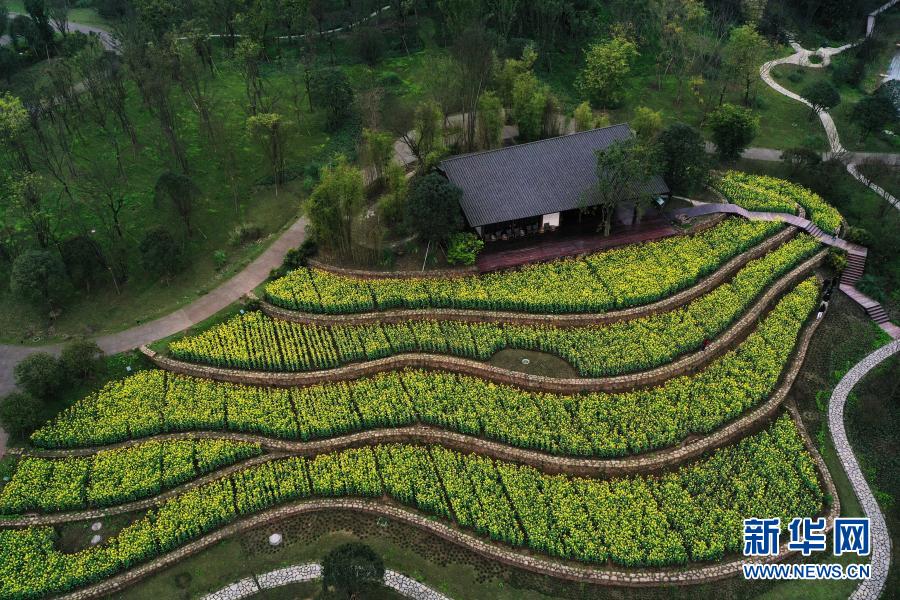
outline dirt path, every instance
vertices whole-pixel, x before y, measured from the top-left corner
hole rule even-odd
[[[236,301],[243,295],[265,281],[270,271],[280,265],[286,252],[302,243],[305,238],[306,218],[299,219],[276,240],[257,258],[243,270],[215,289],[188,305],[156,320],[113,334],[100,337],[95,340],[102,349],[109,354],[126,351],[174,334],[206,319]],[[13,370],[16,364],[31,353],[43,352],[59,353],[60,344],[43,346],[0,345],[0,397],[15,388]],[[0,458],[5,453],[7,438],[6,433],[0,430]]]

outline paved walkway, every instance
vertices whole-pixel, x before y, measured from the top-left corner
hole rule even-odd
[[[893,166],[900,166],[900,153],[862,152],[857,152],[845,152],[844,158],[855,164],[863,163],[873,161],[883,162]],[[770,162],[782,162],[782,149],[759,147],[749,147],[741,153],[741,157],[746,159]],[[713,154],[716,150],[715,143],[707,141],[706,144],[706,151]],[[822,160],[828,160],[833,154],[829,151],[820,153]]]
[[[238,600],[252,596],[262,591],[296,583],[311,581],[322,578],[322,566],[318,563],[306,563],[283,568],[252,576],[240,580],[213,593],[203,596],[201,600]],[[393,570],[385,570],[384,579],[384,585],[396,591],[403,596],[417,600],[450,600],[450,598],[413,579]]]
[[[305,238],[306,218],[300,218],[242,271],[215,289],[186,306],[158,319],[127,330],[97,338],[96,342],[108,355],[130,350],[177,333],[206,319],[239,299],[245,294],[264,282],[271,270],[279,266],[288,250],[301,244]],[[57,344],[48,346],[34,346],[0,345],[0,397],[14,389],[13,367],[22,359],[35,352],[45,352],[58,353],[61,346]],[[0,457],[5,453],[7,436],[0,429]]]
[[[807,219],[786,213],[749,211],[736,205],[728,203],[705,203],[693,201],[694,206],[673,211],[673,215],[681,215],[692,217],[718,213],[725,213],[737,215],[751,220],[782,221],[804,230],[808,234],[814,237],[820,242],[826,245],[838,248],[847,252],[851,260],[858,258],[863,265],[868,251],[863,247],[824,232]],[[871,316],[878,310],[884,311],[880,304],[856,289],[851,285],[842,284],[839,289],[855,301]],[[900,339],[900,328],[884,318],[883,322],[877,319],[875,323],[893,339]]]
[[[99,37],[104,46],[109,50],[115,50],[118,45],[110,32],[103,28],[95,26],[69,22],[68,27],[68,32],[80,32],[86,35]],[[11,39],[7,34],[0,37],[0,46],[6,45],[11,43]],[[16,17],[23,16],[27,16],[20,13],[9,12],[10,21]]]
[[[855,44],[848,44],[835,48],[823,47],[813,51],[802,48],[797,42],[791,42],[791,46],[795,50],[794,54],[767,62],[760,69],[760,75],[764,82],[777,92],[783,95],[812,108],[812,104],[802,96],[787,89],[775,81],[771,74],[771,69],[776,66],[784,64],[790,64],[812,68],[822,68],[830,64],[831,58],[853,46]],[[831,115],[826,110],[819,110],[817,113],[825,130],[831,155],[839,158],[845,162],[847,170],[856,180],[867,186],[897,209],[900,210],[900,201],[895,197],[863,175],[858,168],[859,163],[873,157],[879,158],[879,153],[850,153],[842,146],[837,128]],[[809,58],[813,55],[821,57],[821,63],[812,63]],[[896,160],[891,158],[892,164]]]
[[[896,340],[870,354],[857,364],[842,378],[833,391],[829,405],[828,420],[833,442],[839,459],[863,508],[865,514],[870,520],[870,528],[872,536],[872,549],[871,560],[872,570],[870,579],[864,580],[850,597],[853,600],[875,600],[884,590],[891,562],[891,538],[882,512],[872,492],[867,483],[847,437],[844,422],[844,408],[849,394],[864,376],[882,362],[900,351],[900,340]]]

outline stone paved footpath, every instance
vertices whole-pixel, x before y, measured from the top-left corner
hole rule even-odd
[[[322,574],[322,566],[317,563],[307,563],[292,566],[245,578],[227,586],[213,593],[203,596],[202,600],[238,600],[252,596],[261,591],[295,583],[311,581],[321,578]],[[450,598],[411,578],[392,570],[385,570],[384,585],[396,591],[405,597],[417,600],[450,600]]]
[[[870,354],[852,368],[835,387],[830,400],[828,417],[831,434],[838,456],[865,513],[871,522],[872,544],[871,562],[872,566],[871,578],[862,582],[855,592],[850,596],[851,600],[875,600],[884,590],[891,562],[891,538],[881,509],[866,481],[848,439],[844,423],[844,408],[849,394],[862,378],[883,361],[900,351],[900,340],[896,340]]]
[[[767,85],[780,94],[813,108],[811,103],[804,97],[787,89],[775,81],[771,73],[772,68],[785,63],[810,68],[824,68],[830,64],[832,57],[856,45],[848,44],[838,47],[822,47],[814,51],[805,49],[796,42],[791,42],[794,54],[767,62],[760,67],[760,77]],[[831,156],[837,157],[843,160],[850,175],[890,203],[896,209],[900,210],[900,201],[895,197],[866,177],[858,168],[860,161],[866,160],[866,154],[848,152],[842,145],[834,120],[827,111],[815,109],[825,131],[829,146]],[[893,5],[895,0],[886,4],[874,14]],[[817,63],[811,62],[810,56],[817,56],[822,60]]]

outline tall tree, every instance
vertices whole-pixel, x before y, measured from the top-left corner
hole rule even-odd
[[[883,129],[897,120],[897,109],[891,100],[885,95],[876,93],[876,94],[864,97],[853,106],[849,117],[859,130],[863,141],[872,133]]]
[[[494,64],[494,51],[495,44],[493,36],[481,25],[465,29],[456,39],[451,51],[460,68],[461,97],[464,116],[464,130],[463,141],[465,149],[474,150],[476,143],[476,126],[479,99],[489,84]]]
[[[117,120],[122,131],[128,136],[134,149],[138,146],[137,132],[127,111],[127,90],[124,79],[125,71],[118,55],[106,52],[99,40],[90,40],[83,50],[76,57],[76,66],[81,83],[90,101],[90,109],[89,113],[102,128],[108,128],[107,117],[111,116]],[[110,142],[116,144],[114,132],[110,131]]]
[[[55,309],[63,298],[68,288],[68,283],[63,265],[58,255],[54,252],[46,250],[30,250],[21,254],[14,262],[10,277],[10,287],[13,292],[35,305]]]
[[[279,113],[260,113],[247,119],[247,129],[249,134],[262,148],[272,169],[274,182],[276,187],[276,194],[279,185],[283,184],[285,179],[285,152],[288,136],[292,128],[293,123],[285,119]]]
[[[583,94],[595,105],[607,107],[617,106],[621,100],[621,91],[625,80],[630,72],[632,64],[638,55],[637,48],[633,41],[623,36],[617,36],[607,41],[593,44],[586,51],[584,68],[579,75],[576,85]]]
[[[347,76],[342,70],[334,68],[317,70],[311,77],[310,86],[310,97],[314,106],[318,109],[325,109],[327,117],[327,126],[332,130],[338,129],[352,113],[354,93]]]
[[[64,37],[68,35],[69,23],[69,8],[70,10],[69,0],[47,0],[47,10],[50,20],[57,31],[61,33]]]
[[[146,44],[132,55],[126,50],[126,56],[131,55],[130,70],[137,86],[142,92],[146,105],[157,121],[177,166],[185,175],[190,172],[187,155],[178,122],[176,108],[172,98],[175,81],[171,75],[177,68],[178,60],[172,49],[172,44]]]
[[[34,170],[30,155],[24,138],[29,122],[29,115],[22,102],[18,97],[6,92],[0,96],[0,143],[11,151],[17,159],[20,167],[27,172],[33,172]]]
[[[262,47],[258,42],[248,39],[243,39],[238,42],[235,54],[244,79],[245,89],[249,107],[248,111],[250,115],[255,115],[260,111],[263,98],[263,82],[260,71],[260,65],[263,51]]]
[[[811,103],[810,120],[819,112],[829,110],[837,106],[841,101],[841,95],[834,85],[827,81],[821,80],[812,83],[805,87],[802,95]]]
[[[750,144],[758,133],[760,121],[759,116],[754,114],[750,109],[725,103],[709,115],[707,125],[711,131],[713,140],[716,145],[718,153],[722,161],[733,161],[738,159],[740,155]]]
[[[688,194],[697,191],[705,181],[709,170],[709,161],[705,148],[705,141],[700,131],[684,123],[679,122],[669,126],[659,136],[660,155],[663,168],[664,179],[672,190],[678,193]]]
[[[465,224],[459,203],[463,192],[441,175],[433,172],[426,175],[417,177],[411,184],[405,207],[405,220],[408,228],[419,235],[422,240],[440,243],[446,242],[453,234],[463,230]]]
[[[155,203],[158,207],[163,201],[168,200],[184,223],[189,237],[193,234],[191,218],[201,193],[199,188],[190,177],[179,173],[167,171],[159,176],[155,185],[154,192]]]
[[[343,593],[350,599],[358,597],[371,587],[380,585],[383,580],[385,571],[383,560],[368,546],[357,543],[348,543],[337,547],[326,555],[322,562],[322,584],[325,591],[334,588]]]
[[[47,5],[45,0],[25,0],[24,7],[35,27],[41,47],[37,49],[43,55],[48,58],[51,56],[54,44],[54,34]]]
[[[744,25],[731,30],[724,52],[726,67],[730,80],[738,84],[743,89],[743,102],[744,106],[750,106],[750,96],[759,79],[759,68],[762,63],[769,48],[769,44],[759,33],[753,25]]]
[[[647,146],[632,139],[614,143],[602,150],[596,152],[597,161],[596,168],[597,181],[584,195],[582,202],[585,211],[599,211],[603,235],[608,236],[611,230],[612,218],[620,204],[627,202],[633,203],[636,222],[640,217],[644,206],[652,199],[652,195],[645,191],[645,182],[653,174],[654,158],[655,153]]]
[[[478,141],[480,149],[492,149],[500,146],[502,142],[502,136],[505,119],[505,115],[502,103],[499,97],[491,91],[483,94],[479,102],[478,121]]]
[[[414,128],[402,135],[402,139],[417,160],[419,173],[425,173],[436,163],[439,157],[445,150],[442,137],[444,116],[436,101],[426,101],[417,107],[414,117]]]
[[[384,174],[385,170],[393,155],[394,145],[394,140],[393,135],[388,132],[382,132],[370,129],[364,129],[362,133],[363,149],[363,159],[367,167],[371,169],[376,178],[381,178]]]
[[[455,38],[463,34],[463,32],[472,27],[483,24],[485,13],[485,3],[481,0],[437,0],[437,4],[448,30],[449,35],[451,39]]]
[[[361,171],[347,163],[346,159],[340,157],[334,166],[323,168],[320,177],[320,181],[306,203],[306,211],[314,231],[315,238],[321,245],[331,248],[347,260],[353,258],[356,250],[354,243],[354,221],[365,205],[364,183]]]

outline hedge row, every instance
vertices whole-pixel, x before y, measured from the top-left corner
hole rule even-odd
[[[385,279],[355,279],[316,269],[301,268],[267,285],[266,296],[269,301],[284,308],[331,314],[393,309],[448,308],[517,311],[545,313],[599,312],[645,304],[659,300],[695,284],[730,259],[757,244],[780,229],[782,224],[729,219],[719,225],[693,236],[680,236],[615,249],[581,258],[566,259],[523,267],[517,270],[457,278]]]
[[[740,549],[743,517],[811,517],[822,509],[823,496],[814,466],[792,421],[785,415],[767,430],[713,453],[710,457],[665,475],[601,480],[544,475],[535,469],[435,447],[400,445],[383,445],[322,455],[312,459],[293,457],[255,466],[175,497],[102,544],[71,555],[55,550],[52,529],[0,530],[0,598],[35,598],[89,584],[171,550],[236,519],[285,502],[315,496],[388,497],[496,540],[569,559],[634,566],[680,565],[692,561],[717,560]]]
[[[558,454],[602,456],[621,456],[676,444],[689,435],[709,432],[770,396],[790,355],[804,321],[817,304],[818,289],[815,280],[809,278],[784,297],[744,342],[695,375],[676,377],[657,387],[613,394],[603,393],[568,395],[529,392],[463,375],[413,370],[386,373],[349,382],[331,383],[301,388],[266,388],[237,385],[168,374],[162,371],[147,371],[114,383],[75,404],[32,436],[33,443],[47,447],[69,447],[105,444],[159,433],[200,429],[247,432],[288,439],[315,439],[378,427],[401,426],[420,422]]]
[[[180,440],[161,442],[153,441],[125,448],[101,451],[90,457],[47,458],[27,457],[20,461],[13,476],[0,493],[0,513],[15,514],[30,511],[76,510],[91,507],[107,507],[149,497],[238,461],[261,453],[260,445],[224,440]]]

